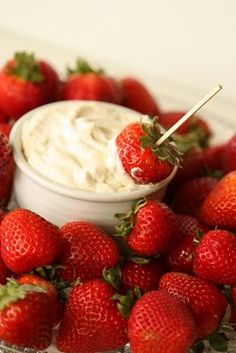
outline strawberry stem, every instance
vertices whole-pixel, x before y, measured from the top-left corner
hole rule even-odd
[[[67,70],[67,74],[68,76],[72,74],[81,74],[94,73],[99,75],[104,73],[103,69],[99,68],[93,68],[87,61],[82,58],[78,58],[76,62],[76,66],[73,68],[68,67]]]
[[[36,60],[34,56],[34,54],[30,54],[23,52],[17,52],[14,57],[14,65],[9,65],[7,69],[9,74],[22,78],[23,80],[35,83],[41,83],[44,79],[44,77],[41,71],[39,64]]]
[[[41,293],[46,293],[46,289],[43,288],[38,286],[26,284],[22,284],[18,283],[15,279],[10,278],[9,277],[7,285],[0,285],[0,310],[4,309],[12,303],[23,299],[28,295],[26,294],[34,292]]]
[[[140,137],[141,145],[144,149],[150,148],[157,157],[162,161],[167,161],[172,164],[179,165],[181,160],[182,153],[174,143],[172,138],[170,137],[166,140],[160,145],[157,144],[157,142],[163,135],[158,124],[157,123],[157,119],[153,119],[152,123],[141,123],[142,130],[146,133]]]
[[[106,283],[110,284],[112,287],[118,291],[119,291],[121,282],[121,271],[119,266],[116,267],[108,269],[104,269],[103,274],[103,279],[104,279]]]

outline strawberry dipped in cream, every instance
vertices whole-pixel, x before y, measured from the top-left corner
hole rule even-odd
[[[32,168],[45,177],[56,183],[61,185],[86,191],[105,192],[130,191],[142,189],[165,179],[170,175],[174,167],[169,161],[158,161],[153,172],[158,177],[144,180],[138,180],[132,177],[140,166],[134,164],[130,173],[126,169],[120,154],[120,145],[117,144],[117,140],[128,124],[141,122],[151,126],[152,122],[150,117],[115,105],[98,102],[70,101],[68,102],[56,103],[33,112],[29,118],[25,120],[22,129],[22,148],[26,159]]]
[[[147,186],[140,186],[135,183],[124,170],[117,154],[115,143],[115,138],[128,123],[142,119],[140,114],[124,108],[106,103],[78,101],[70,101],[53,104],[50,106],[41,108],[37,110],[23,123],[21,137],[22,149],[26,159],[31,167],[37,172],[48,179],[58,184],[69,187],[85,191],[106,192],[112,192],[130,190],[136,190]],[[143,119],[150,120],[146,115]]]

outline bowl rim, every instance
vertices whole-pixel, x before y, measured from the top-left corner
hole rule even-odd
[[[128,108],[116,104],[98,101],[78,100],[68,100],[66,101],[62,101],[45,104],[30,111],[25,114],[19,119],[15,123],[11,131],[9,140],[13,150],[14,159],[17,167],[33,181],[46,189],[52,192],[75,199],[87,201],[100,202],[121,202],[129,200],[134,200],[152,194],[165,187],[172,179],[176,173],[178,168],[177,166],[174,167],[171,173],[167,178],[156,184],[147,184],[141,189],[129,191],[105,192],[86,191],[62,185],[58,183],[54,182],[42,175],[32,167],[30,165],[25,158],[23,153],[21,141],[21,130],[24,122],[37,112],[45,110],[53,106],[68,105],[73,104],[77,106],[86,104],[90,105],[93,104],[115,108],[135,115],[142,114]]]

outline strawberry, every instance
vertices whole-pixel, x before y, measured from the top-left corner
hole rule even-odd
[[[150,256],[162,253],[166,250],[173,240],[177,232],[177,223],[175,215],[167,205],[154,200],[140,199],[133,203],[131,211],[127,215],[119,214],[115,216],[122,222],[117,228],[118,235],[127,236],[127,242],[130,248],[136,253],[142,256]]]
[[[11,194],[14,169],[14,162],[12,154],[12,150],[7,138],[4,134],[0,132],[0,206],[3,206],[7,204],[9,200]]]
[[[196,327],[191,313],[185,304],[165,291],[163,290],[147,292],[142,298],[137,301],[132,310],[128,322],[128,334],[130,341],[131,349],[133,353],[188,353],[196,338]]]
[[[232,286],[232,301],[233,299],[232,308],[230,322],[230,323],[235,331],[236,331],[236,285]]]
[[[154,118],[152,123],[148,123],[134,122],[127,125],[116,138],[116,146],[119,157],[125,171],[137,184],[157,183],[168,177],[173,170],[174,164],[178,164],[180,160],[180,156],[175,146],[168,141],[166,141],[159,146],[156,143],[161,136],[160,128]]]
[[[0,73],[0,106],[4,113],[14,119],[17,119],[27,112],[36,107],[51,101],[55,94],[54,90],[57,90],[58,77],[54,69],[44,62],[36,60],[33,54],[21,53],[16,53],[13,59],[7,62]]]
[[[1,238],[1,251],[3,260],[8,268],[18,274],[29,272],[38,267],[53,263],[58,257],[61,251],[61,235],[57,227],[53,225],[35,213],[28,210],[19,208],[8,213],[4,218],[0,226]]]
[[[38,61],[38,62],[43,78],[44,78],[41,84],[41,87],[45,97],[46,102],[52,102],[58,99],[58,97],[60,89],[60,83],[58,75],[54,68],[49,63],[42,60]]]
[[[192,313],[197,329],[197,334],[199,340],[208,336],[216,330],[225,314],[228,303],[225,297],[216,286],[200,278],[186,274],[175,272],[170,272],[163,276],[160,281],[160,289],[168,291],[168,293],[176,297],[188,306]]]
[[[0,225],[6,213],[5,209],[1,208],[0,209]]]
[[[160,109],[156,100],[146,86],[141,82],[135,78],[131,77],[126,77],[120,80],[123,93],[123,105],[127,107],[137,111],[143,114],[161,116]]]
[[[63,269],[59,271],[60,276],[66,281],[71,282],[79,279],[82,281],[87,281],[91,279],[100,278],[105,268],[110,268],[116,266],[120,259],[120,255],[118,247],[114,240],[103,230],[96,225],[88,222],[80,221],[65,224],[61,229],[61,232],[64,244],[64,252],[60,261],[60,263],[63,267]]]
[[[223,170],[226,174],[234,170],[236,170],[236,135],[234,135],[227,143],[223,151],[222,160],[222,168]]]
[[[208,225],[213,227],[217,226],[225,229],[229,229],[236,230],[236,171],[233,171],[222,178],[208,195],[199,211],[199,216],[202,222]]]
[[[193,116],[193,117],[189,119],[179,127],[176,131],[179,134],[183,135],[188,133],[192,131],[195,131],[202,134],[206,137],[208,137],[211,133],[210,128],[205,120],[196,116]],[[167,129],[171,128],[178,121],[186,114],[186,112],[178,111],[172,111],[170,112],[162,113],[159,120],[160,124],[164,126]]]
[[[197,177],[189,180],[183,183],[177,190],[174,196],[173,203],[172,205],[174,210],[178,213],[193,215],[197,215],[199,210],[203,203],[206,198],[216,185],[218,180],[212,177],[202,176],[204,177]]]
[[[187,215],[176,215],[179,231],[177,239],[173,244],[169,251],[167,253],[167,258],[169,266],[172,271],[178,271],[186,273],[192,273],[193,269],[193,262],[194,254],[196,247],[195,241],[197,237],[198,231],[205,233],[208,231],[205,227],[200,224],[197,219],[191,216]]]
[[[222,169],[222,160],[225,147],[224,143],[219,145],[213,146],[207,148],[203,150],[203,170],[205,170],[209,175],[209,172],[221,171]]]
[[[219,284],[228,285],[236,283],[236,238],[234,234],[230,232],[223,230],[213,230],[206,233],[203,237],[195,252],[193,267],[195,273],[200,277],[209,281]]]
[[[52,329],[50,301],[47,295],[43,291],[42,289],[32,285],[21,285],[14,281],[10,281],[6,286],[0,286],[0,339],[14,345],[30,348],[42,350],[46,349],[50,345],[52,338]]]
[[[128,342],[126,330],[127,324],[126,320],[121,314],[118,309],[116,300],[112,299],[116,291],[111,286],[99,279],[95,279],[74,287],[66,304],[65,313],[62,321],[60,325],[56,341],[57,348],[66,353],[92,353],[119,349]]]
[[[60,321],[63,314],[63,305],[58,296],[58,294],[57,290],[53,284],[41,277],[37,275],[31,274],[26,274],[19,278],[18,282],[22,284],[31,284],[36,286],[45,289],[46,293],[50,299],[51,305],[50,309],[52,314],[52,319],[53,327],[57,325]]]
[[[120,87],[118,83],[112,78],[108,76],[100,69],[93,69],[86,61],[82,59],[78,59],[77,64],[75,69],[68,69],[68,78],[64,85],[62,95],[63,100],[72,100],[76,99],[89,100],[102,101],[119,104],[121,103],[122,95]]]
[[[9,119],[7,117],[1,110],[0,108],[0,124],[5,123],[7,123]]]
[[[11,276],[11,273],[9,269],[7,268],[2,259],[0,255],[0,284],[2,285],[7,283],[7,278]]]
[[[122,288],[126,290],[132,290],[138,287],[143,292],[145,292],[159,288],[158,287],[159,281],[161,277],[164,273],[164,266],[158,258],[157,260],[153,259],[145,263],[137,263],[131,260],[127,261],[121,268],[122,278]]]
[[[203,165],[203,158],[202,149],[199,147],[195,147],[185,153],[181,162],[181,168],[178,169],[176,174],[169,186],[169,193],[174,191],[175,194],[176,188],[177,188],[186,181],[194,178],[200,175]]]
[[[2,134],[2,133],[8,138],[9,138],[12,127],[12,125],[8,123],[0,123],[0,134]]]

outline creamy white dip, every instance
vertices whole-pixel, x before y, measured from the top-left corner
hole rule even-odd
[[[60,104],[52,105],[37,111],[29,118],[24,123],[22,129],[22,146],[25,157],[30,165],[38,172],[47,178],[59,184],[66,186],[88,191],[104,192],[129,191],[150,187],[150,185],[138,185],[125,173],[116,151],[115,141],[116,137],[125,126],[131,122],[139,120],[148,121],[150,118],[128,110],[123,110],[123,108],[105,104],[90,102],[65,102]]]

